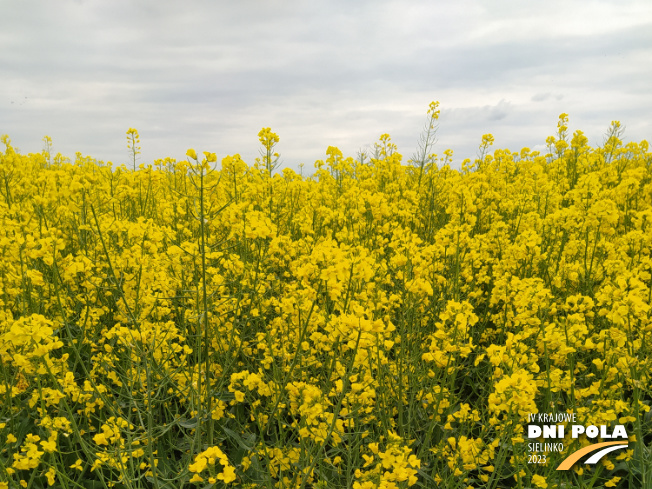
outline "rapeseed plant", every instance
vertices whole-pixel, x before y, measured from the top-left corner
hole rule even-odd
[[[407,166],[389,134],[383,134],[370,152],[353,159],[330,145],[311,178],[287,169],[277,173],[279,136],[266,127],[260,131],[261,157],[251,167],[236,154],[217,161],[216,154],[189,149],[183,161],[168,158],[137,167],[139,136],[135,128],[127,131],[131,167],[108,165],[78,153],[73,160],[56,153],[48,136],[42,153],[21,155],[4,135],[0,163],[0,449],[0,489],[20,487],[222,487],[265,488],[352,487],[357,489],[422,487],[471,488],[652,487],[651,348],[652,155],[647,142],[623,144],[623,126],[614,120],[601,147],[591,148],[581,130],[570,135],[568,114],[561,115],[546,152],[491,150],[493,135],[483,135],[477,159],[452,169],[453,151],[432,154],[440,111],[433,101],[418,151]],[[525,429],[529,413],[574,413],[582,424],[625,425],[631,446],[592,465],[578,465],[568,473],[554,470],[565,456],[589,441],[572,439],[566,429],[563,452],[550,452],[545,463],[529,464]]]

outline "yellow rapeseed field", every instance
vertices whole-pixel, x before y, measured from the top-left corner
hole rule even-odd
[[[310,177],[278,169],[277,136],[268,127],[260,131],[261,157],[251,167],[236,154],[218,161],[215,153],[190,151],[182,162],[169,158],[138,166],[138,131],[127,131],[131,162],[117,168],[78,153],[74,161],[54,152],[48,136],[43,153],[22,155],[5,135],[0,159],[0,488],[188,488],[410,488],[652,488],[652,321],[652,155],[647,142],[623,144],[621,124],[613,122],[601,147],[590,147],[581,130],[569,135],[567,115],[562,113],[545,155],[528,149],[491,151],[493,136],[483,136],[477,161],[464,160],[459,171],[451,168],[452,152],[430,154],[440,110],[432,103],[418,155],[406,162],[385,133],[369,152],[353,158],[330,146]],[[530,440],[527,430],[532,413],[574,413],[578,424],[626,428],[628,447],[607,455],[594,465],[578,463],[569,471],[556,470],[561,461],[581,447],[605,439],[572,438],[569,422],[563,438]],[[531,442],[563,443],[563,450],[532,457]]]

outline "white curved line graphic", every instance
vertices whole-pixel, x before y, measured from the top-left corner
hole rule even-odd
[[[626,444],[622,445],[617,445],[608,447],[601,450],[592,455],[592,456],[584,462],[587,464],[596,464],[602,457],[611,452],[622,448],[626,448],[629,446]]]

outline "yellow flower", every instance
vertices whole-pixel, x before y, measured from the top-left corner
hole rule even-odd
[[[271,131],[271,128],[267,127],[268,128],[262,128],[258,134],[259,140],[264,147],[269,150],[280,140],[279,136]]]
[[[46,473],[45,475],[48,481],[48,485],[51,486],[55,484],[56,478],[55,479],[56,474],[56,470],[52,467],[50,467]]]
[[[97,445],[109,445],[109,442],[106,437],[106,433],[99,433],[101,434],[94,435],[93,439]]]
[[[215,153],[203,152],[204,155],[207,162],[216,162],[217,160],[216,154]]]
[[[56,451],[56,438],[53,439],[52,437],[47,441],[44,440],[40,442],[40,443],[44,450],[44,451],[48,453],[52,453]]]
[[[545,489],[549,486],[548,485],[545,477],[538,475],[533,475],[532,479],[532,483],[538,487]]]

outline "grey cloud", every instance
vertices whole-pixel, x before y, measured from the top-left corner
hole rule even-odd
[[[503,99],[495,106],[486,108],[488,112],[488,119],[492,121],[496,121],[504,119],[509,113],[511,108],[511,104]]]
[[[550,98],[552,94],[549,92],[545,92],[547,93],[539,93],[532,96],[531,101],[536,102],[541,102],[546,100]]]

